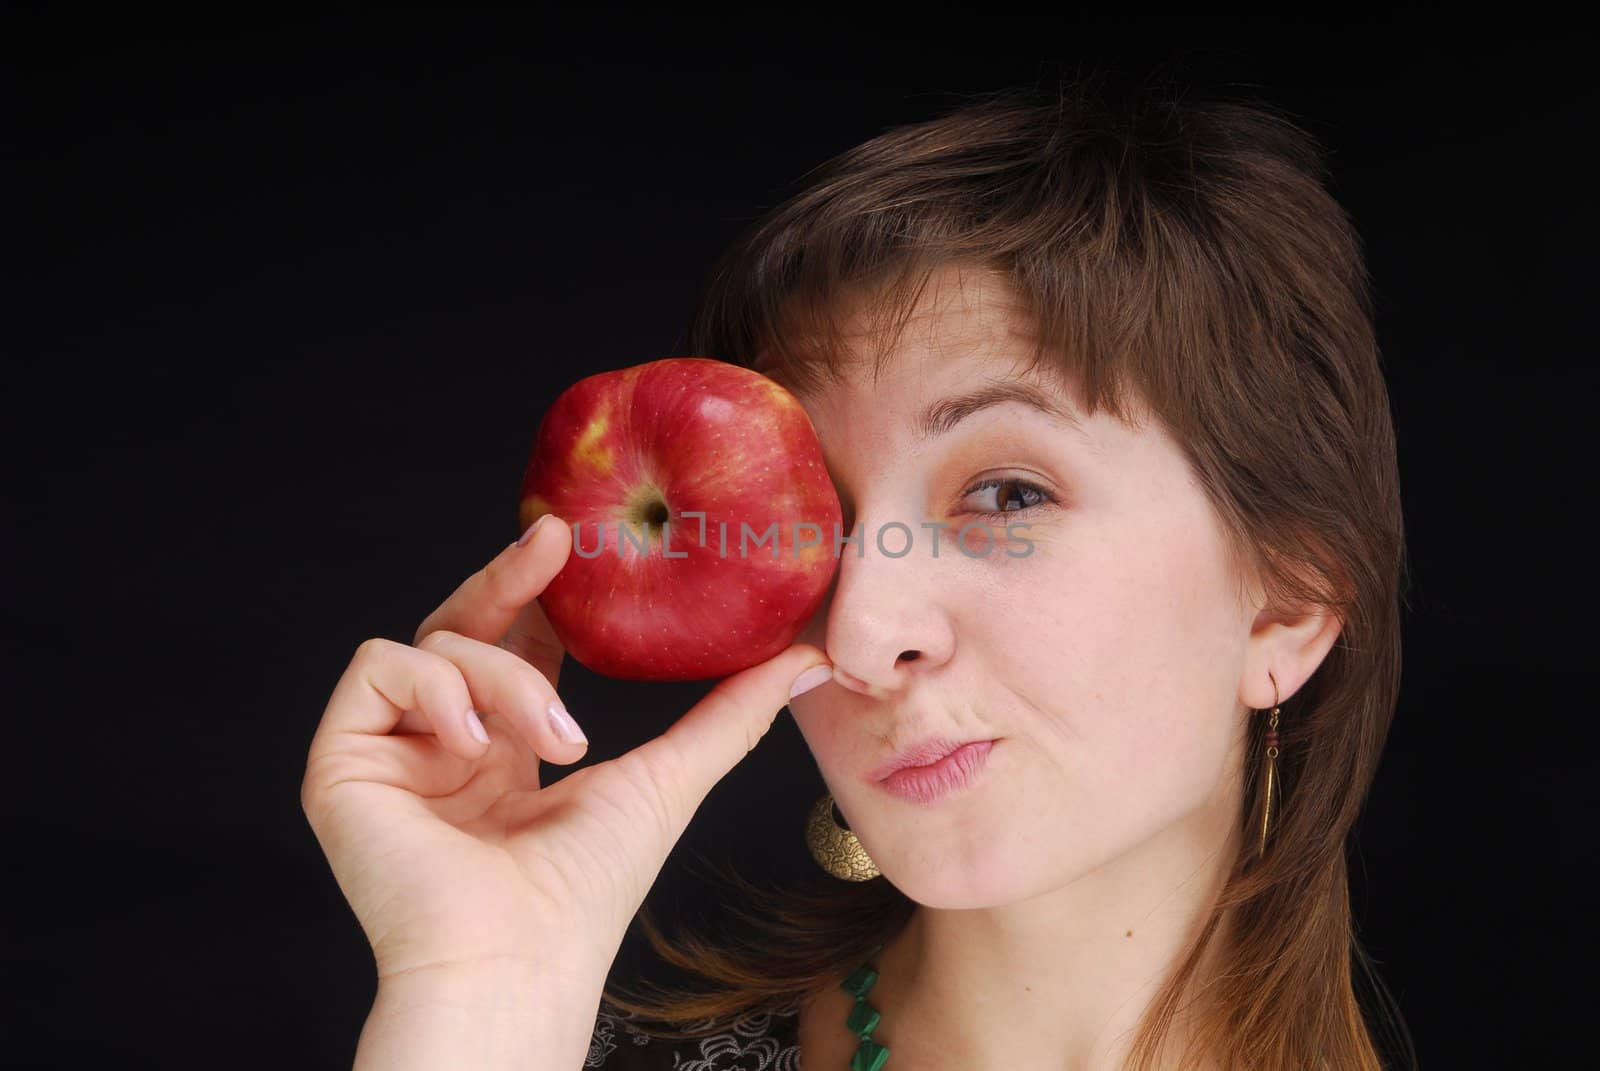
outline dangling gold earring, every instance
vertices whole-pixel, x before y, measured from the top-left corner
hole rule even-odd
[[[851,881],[865,881],[879,876],[881,872],[867,853],[854,833],[842,824],[842,815],[835,820],[836,806],[831,793],[826,793],[813,806],[807,819],[805,837],[812,856],[823,869],[835,877]]]
[[[1276,680],[1269,669],[1269,675],[1274,687],[1274,703],[1271,711],[1266,735],[1265,766],[1263,786],[1263,800],[1258,858],[1264,858],[1269,825],[1274,811],[1274,796],[1280,793],[1275,769],[1279,751],[1277,732],[1280,712]]]

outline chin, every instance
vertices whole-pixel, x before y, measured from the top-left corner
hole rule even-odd
[[[926,848],[888,854],[883,859],[873,856],[885,878],[912,901],[928,908],[951,910],[970,910],[1002,906],[1029,899],[1045,892],[1057,884],[989,851],[977,850],[965,854],[948,846],[933,845]]]

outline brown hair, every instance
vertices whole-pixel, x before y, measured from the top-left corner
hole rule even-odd
[[[1400,616],[1408,585],[1395,442],[1360,237],[1328,189],[1322,148],[1273,104],[1191,99],[1186,92],[1138,93],[1126,104],[1109,104],[1094,76],[1041,92],[1029,87],[968,96],[938,118],[892,129],[825,163],[807,186],[754,222],[711,271],[694,315],[686,352],[749,364],[794,387],[810,386],[844,360],[839,312],[856,296],[872,293],[871,314],[897,340],[933,268],[955,263],[1002,271],[1026,302],[1038,330],[1033,362],[1066,376],[1089,414],[1102,407],[1122,421],[1147,408],[1172,430],[1224,525],[1243,577],[1256,577],[1273,605],[1326,608],[1343,622],[1339,639],[1312,677],[1281,706],[1280,800],[1265,859],[1256,860],[1265,719],[1252,718],[1239,855],[1197,942],[1154,998],[1125,1066],[1149,1071],[1192,984],[1204,994],[1184,1056],[1228,1069],[1383,1068],[1372,1029],[1391,1028],[1411,1067],[1416,1063],[1405,1024],[1354,931],[1345,850],[1380,759],[1400,684]],[[644,906],[634,920],[665,963],[711,984],[641,996],[606,989],[605,998],[668,1037],[700,1036],[765,1011],[787,1010],[834,986],[907,922],[916,906],[884,878],[853,884],[819,875],[817,887],[761,889],[730,872],[724,876],[747,934],[722,942],[694,932],[669,940]],[[1366,1022],[1353,965],[1372,987],[1374,1025]],[[1214,978],[1198,978],[1203,953],[1216,941]]]

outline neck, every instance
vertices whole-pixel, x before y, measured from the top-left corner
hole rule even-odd
[[[1131,1049],[1134,1031],[1166,977],[1178,966],[1204,924],[1236,845],[1232,807],[1203,809],[1108,864],[1044,894],[997,907],[953,910],[919,906],[908,925],[876,957],[880,977],[868,1001],[883,1014],[875,1039],[888,1046],[900,1066],[923,1069],[1115,1071]],[[1181,1012],[1163,1049],[1164,1058],[1177,1059],[1185,1036]],[[1199,981],[1203,980],[1222,932],[1208,949]]]

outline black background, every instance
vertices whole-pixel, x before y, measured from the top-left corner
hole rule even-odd
[[[370,952],[298,807],[305,751],[333,684],[364,637],[403,639],[453,587],[516,536],[515,494],[538,415],[578,375],[676,354],[700,277],[727,242],[824,160],[894,125],[936,115],[962,93],[1044,80],[1082,65],[1285,105],[1331,149],[1335,191],[1366,241],[1397,425],[1413,581],[1401,710],[1351,858],[1358,927],[1409,1021],[1424,1068],[1529,1066],[1581,1053],[1591,964],[1596,762],[1589,741],[1593,557],[1578,519],[1592,492],[1594,149],[1589,35],[1523,37],[1503,26],[1430,28],[1143,18],[1027,20],[1008,10],[658,15],[619,9],[454,12],[357,9],[304,18],[276,8],[114,13],[62,6],[11,10],[4,48],[21,137],[10,138],[12,313],[7,316],[9,657],[14,883],[32,902],[14,907],[6,1060],[89,1067],[114,1058],[179,1066],[347,1067],[375,987]],[[657,890],[694,910],[682,853],[735,847],[748,873],[804,871],[803,815],[823,783],[786,714],[697,814]],[[568,664],[561,689],[603,761],[663,730],[705,686],[622,686]]]

